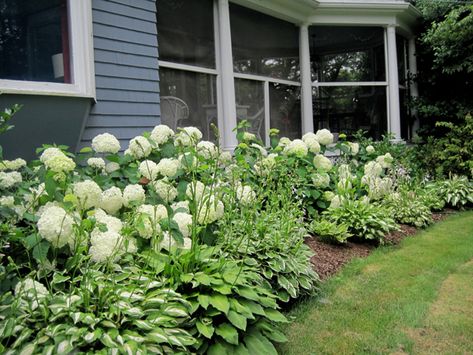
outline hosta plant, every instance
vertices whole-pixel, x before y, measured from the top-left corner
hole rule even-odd
[[[329,243],[340,244],[346,243],[348,239],[353,235],[348,232],[348,227],[349,228],[347,224],[338,224],[325,218],[321,218],[313,220],[309,227],[312,234],[319,236],[322,240]]]
[[[443,197],[446,204],[451,207],[456,208],[462,208],[473,204],[473,183],[469,181],[467,177],[461,176],[454,176],[449,179],[437,182],[435,184],[436,189],[439,195]]]
[[[428,226],[429,224],[433,223],[432,214],[428,205],[424,204],[423,200],[418,197],[413,191],[402,191],[394,193],[387,197],[383,204],[391,209],[394,219],[399,223],[411,225],[419,228]]]

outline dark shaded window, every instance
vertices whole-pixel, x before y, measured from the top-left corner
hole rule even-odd
[[[275,83],[270,83],[269,87],[270,101],[270,127],[279,129],[280,135],[292,139],[300,138],[302,133],[301,120],[301,111],[300,94],[301,88],[297,86],[292,86]]]
[[[300,76],[299,63],[299,29],[294,24],[269,16],[235,4],[230,4],[230,14],[234,71],[238,73],[253,74],[288,80],[298,81]]]
[[[66,0],[0,0],[0,79],[38,81],[70,83],[70,56]]]

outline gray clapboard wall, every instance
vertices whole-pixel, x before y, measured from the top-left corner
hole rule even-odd
[[[108,132],[117,136],[122,145],[122,149],[126,148],[130,139],[159,124],[160,109],[159,102],[158,41],[156,23],[156,0],[93,0],[93,26],[97,103],[93,105],[82,135],[81,147],[90,145],[90,141],[98,134]]]

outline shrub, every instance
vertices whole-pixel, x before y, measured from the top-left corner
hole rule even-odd
[[[320,219],[312,221],[310,225],[310,231],[314,234],[318,236],[323,240],[330,243],[339,243],[341,244],[346,243],[347,239],[353,235],[348,232],[349,226],[346,224],[338,224],[325,218]]]
[[[466,177],[460,176],[454,176],[446,180],[435,182],[433,186],[434,191],[436,191],[438,195],[442,197],[447,205],[454,208],[462,208],[467,206],[473,204],[473,184]]]

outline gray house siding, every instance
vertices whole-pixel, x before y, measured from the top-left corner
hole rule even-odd
[[[156,24],[156,7],[155,0],[93,0],[93,22],[94,44],[96,87],[96,96],[97,102],[92,107],[82,135],[81,147],[90,145],[90,141],[98,134],[108,132],[115,135],[120,140],[123,150],[127,145],[129,140],[144,131],[150,130],[159,123],[160,108],[159,101],[158,42]]]

